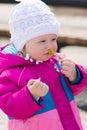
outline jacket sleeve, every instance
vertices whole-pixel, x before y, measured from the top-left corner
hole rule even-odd
[[[27,88],[27,86],[25,86],[21,89],[11,81],[5,77],[4,79],[0,74],[0,107],[9,117],[17,119],[22,119],[27,118],[31,116],[36,113],[36,112],[42,108],[43,108],[43,100],[41,105],[39,104],[34,100],[33,99]]]
[[[81,74],[81,80],[77,83],[72,84],[74,83],[70,83],[66,80],[67,83],[74,95],[77,95],[83,91],[87,85],[87,73],[85,69],[81,66],[76,64],[77,69],[78,69]]]

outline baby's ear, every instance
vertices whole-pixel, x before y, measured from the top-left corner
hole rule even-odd
[[[17,55],[17,56],[22,57],[22,55],[19,51]]]
[[[23,51],[18,51],[17,56],[24,58],[25,58],[25,53],[24,55]]]

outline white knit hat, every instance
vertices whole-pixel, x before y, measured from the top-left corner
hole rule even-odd
[[[21,50],[26,43],[28,41],[33,38],[43,35],[48,34],[54,34],[58,35],[59,28],[59,24],[55,16],[51,11],[47,5],[43,2],[39,0],[21,0],[21,2],[14,7],[11,13],[10,19],[9,21],[11,37],[11,41],[15,46],[17,50]]]

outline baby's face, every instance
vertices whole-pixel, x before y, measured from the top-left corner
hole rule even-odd
[[[54,34],[50,34],[46,35],[40,36],[36,38],[34,38],[32,39],[27,42],[25,46],[23,51],[25,51],[25,53],[28,53],[30,57],[36,60],[45,61],[47,61],[57,50],[57,36]],[[53,53],[50,53],[51,52]]]

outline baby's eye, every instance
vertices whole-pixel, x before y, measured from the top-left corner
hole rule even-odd
[[[58,39],[54,38],[53,37],[52,41],[56,41]]]
[[[43,41],[39,41],[43,43],[44,42],[46,42],[46,40],[41,40]]]

